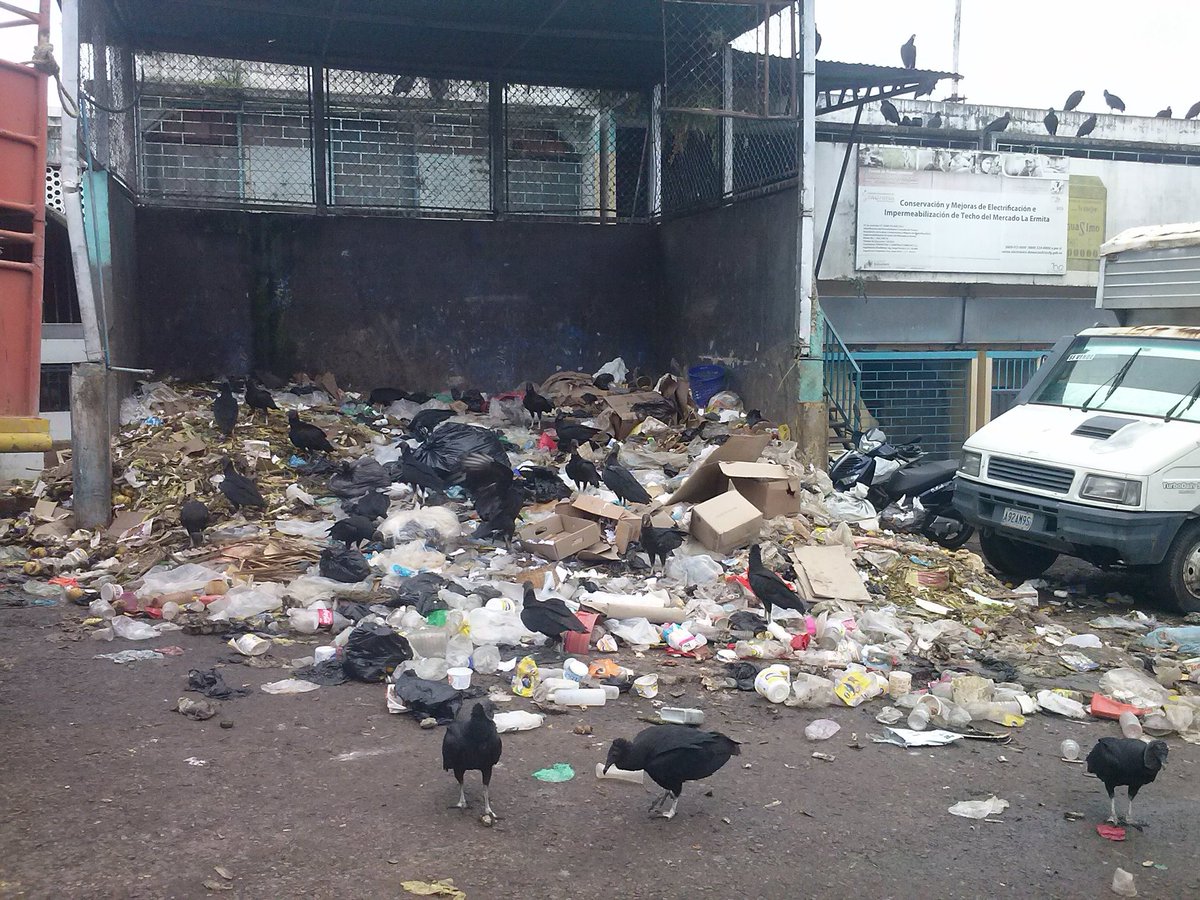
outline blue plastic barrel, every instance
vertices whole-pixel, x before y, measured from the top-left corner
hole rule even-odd
[[[724,389],[728,372],[723,365],[701,365],[688,368],[689,387],[694,401],[699,409],[704,409],[712,396]]]

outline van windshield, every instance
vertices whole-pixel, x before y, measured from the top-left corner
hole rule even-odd
[[[1077,338],[1030,400],[1034,403],[1160,417],[1166,416],[1200,423],[1200,355],[1200,341],[1116,337],[1082,336]]]

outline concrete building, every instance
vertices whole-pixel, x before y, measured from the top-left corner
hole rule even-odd
[[[1062,274],[1003,274],[948,270],[932,272],[882,271],[858,267],[859,167],[852,153],[840,194],[834,195],[853,125],[852,110],[822,118],[817,132],[817,234],[833,215],[818,277],[823,309],[861,369],[861,399],[866,408],[897,437],[924,435],[928,449],[949,456],[970,432],[1005,409],[1039,361],[1042,352],[1063,335],[1111,319],[1094,308],[1098,265],[1094,252],[1106,237],[1133,226],[1200,219],[1200,121],[1100,114],[1090,137],[1072,138],[1091,110],[1059,113],[1058,136],[1050,136],[1042,120],[1047,111],[897,99],[898,114],[925,123],[940,115],[942,128],[893,126],[885,121],[876,104],[865,109],[854,138],[858,146],[890,146],[937,153],[981,149],[1032,157],[1064,158],[1069,178],[1070,208],[1067,212],[1067,264]],[[980,141],[983,127],[1007,113],[1011,120],[1006,130]]]

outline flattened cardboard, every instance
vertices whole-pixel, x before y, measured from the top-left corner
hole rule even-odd
[[[610,394],[604,398],[607,408],[612,433],[619,440],[624,440],[632,431],[641,419],[632,409],[638,403],[657,401],[662,402],[662,395],[654,391],[645,391],[626,394]]]
[[[753,542],[759,535],[764,520],[762,513],[748,500],[735,490],[731,490],[697,505],[692,510],[691,533],[703,546],[720,554],[726,554],[737,548]]]
[[[581,550],[597,543],[600,539],[600,528],[596,522],[555,513],[541,520],[522,527],[517,534],[519,543],[523,548],[544,558],[554,561],[566,559]]]
[[[826,546],[814,545],[797,548],[792,554],[801,583],[810,600],[833,599],[867,603],[870,597],[845,547],[841,545]]]
[[[560,503],[556,509],[558,513],[587,520],[597,521],[602,528],[613,527],[615,532],[614,548],[618,555],[624,555],[630,543],[639,539],[641,528],[640,515],[616,504],[610,503],[592,495],[580,494],[568,502]]]
[[[763,512],[765,519],[797,514],[800,508],[799,479],[790,475],[784,467],[771,463],[737,462],[720,462],[719,467],[729,486],[737,490]]]
[[[720,462],[755,462],[771,440],[771,436],[763,434],[731,435],[725,443],[712,452],[704,461],[684,482],[671,498],[669,503],[687,502],[698,503],[715,497],[723,491],[723,476],[719,468]]]
[[[116,516],[106,532],[106,537],[111,540],[116,540],[130,530],[142,524],[148,516],[149,512],[144,512],[132,510],[124,510]]]

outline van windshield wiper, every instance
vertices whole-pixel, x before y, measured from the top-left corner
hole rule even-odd
[[[1200,381],[1198,381],[1188,394],[1175,403],[1168,412],[1164,415],[1164,421],[1170,421],[1178,409],[1180,417],[1186,413],[1200,398]],[[1186,406],[1181,409],[1178,408],[1187,400]]]
[[[1101,403],[1106,401],[1123,381],[1134,362],[1144,348],[1139,347],[1121,367],[1108,379],[1097,387],[1081,406],[1081,411],[1087,412],[1092,401],[1100,391],[1107,386],[1108,390]]]

